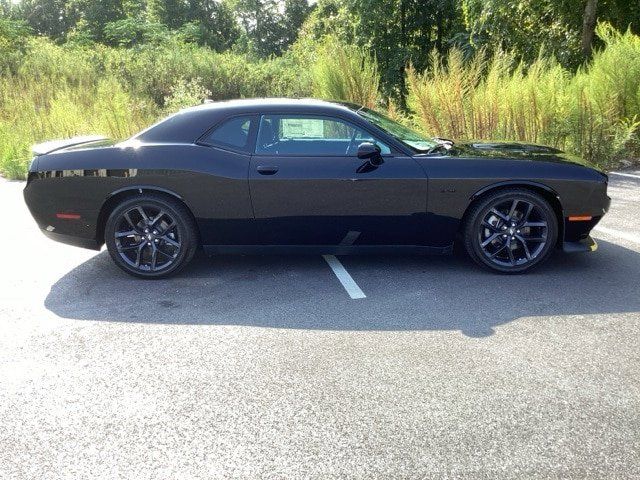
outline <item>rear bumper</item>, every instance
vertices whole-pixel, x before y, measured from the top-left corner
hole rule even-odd
[[[40,230],[49,238],[55,241],[73,246],[95,250],[100,250],[101,246],[95,239],[90,239],[69,235],[59,233],[51,231],[44,229]]]
[[[597,250],[598,246],[597,242],[589,236],[578,241],[563,242],[562,247],[563,251],[567,253],[592,252]]]

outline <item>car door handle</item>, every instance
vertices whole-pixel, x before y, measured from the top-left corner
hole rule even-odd
[[[257,167],[258,174],[259,173],[263,175],[272,175],[278,172],[279,168],[280,167],[274,166],[265,166],[261,165]]]

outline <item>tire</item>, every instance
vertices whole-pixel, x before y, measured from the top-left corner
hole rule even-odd
[[[558,226],[555,212],[546,200],[539,195],[528,190],[515,188],[496,191],[482,197],[473,204],[465,217],[463,232],[463,241],[466,252],[479,265],[493,271],[508,274],[524,273],[545,261],[550,255],[555,247],[558,235]]]
[[[175,274],[191,261],[198,246],[198,233],[192,215],[182,203],[162,195],[149,193],[126,199],[114,208],[107,220],[105,227],[105,242],[111,257],[117,266],[129,274],[140,278],[151,279],[165,278]]]

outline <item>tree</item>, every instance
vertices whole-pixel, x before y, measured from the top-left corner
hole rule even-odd
[[[255,53],[261,57],[281,54],[297,37],[299,29],[311,10],[306,0],[285,0],[283,12],[280,8],[280,3],[276,0],[235,0],[232,4],[232,8],[239,21],[243,31],[243,41],[246,49]]]
[[[70,0],[21,0],[12,9],[12,16],[23,21],[38,35],[44,35],[56,40],[61,40],[65,38],[67,32],[74,26],[77,21],[77,15],[71,5]]]
[[[68,6],[68,10],[76,21],[74,25],[77,34],[84,37],[88,36],[94,41],[101,42],[105,41],[104,29],[107,24],[114,21],[121,20],[125,18],[124,8],[121,0],[70,0]]]
[[[223,51],[232,47],[238,39],[240,32],[237,22],[231,9],[228,3],[211,0],[192,0],[186,16],[187,22],[181,28],[181,32],[186,38],[190,38],[197,43],[208,46],[218,51]]]
[[[597,8],[598,0],[587,0],[585,8],[584,7],[583,23],[581,39],[581,45],[582,53],[585,58],[588,58],[591,54],[593,39],[596,25],[597,15]]]
[[[400,100],[402,105],[406,91],[404,83],[405,69],[409,64],[413,64],[419,69],[423,69],[427,64],[430,52],[434,48],[442,52],[447,49],[455,34],[463,29],[461,12],[454,0],[320,0],[304,28],[305,33],[318,39],[327,34],[336,35],[345,43],[352,43],[370,49],[375,55],[381,75],[381,87],[385,96],[392,96]]]
[[[283,49],[288,47],[295,42],[302,26],[312,10],[307,1],[308,0],[285,0],[284,4],[283,27],[282,33],[283,37],[281,43]]]

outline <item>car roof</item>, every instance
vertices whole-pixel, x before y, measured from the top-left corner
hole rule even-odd
[[[256,99],[244,99],[205,103],[197,106],[187,108],[165,118],[134,136],[131,140],[136,140],[148,143],[191,143],[200,137],[215,124],[226,117],[247,114],[280,113],[315,114],[323,114],[336,115],[348,118],[358,123],[363,121],[356,112],[361,106],[354,104],[313,99],[269,98],[258,98]]]
[[[362,107],[360,105],[344,102],[331,101],[309,98],[251,98],[247,99],[240,99],[212,102],[206,102],[200,105],[184,109],[180,112],[197,112],[205,110],[222,110],[233,111],[238,113],[247,112],[256,112],[280,110],[285,111],[289,111],[303,109],[313,112],[330,111],[332,112],[341,111],[352,114]]]

